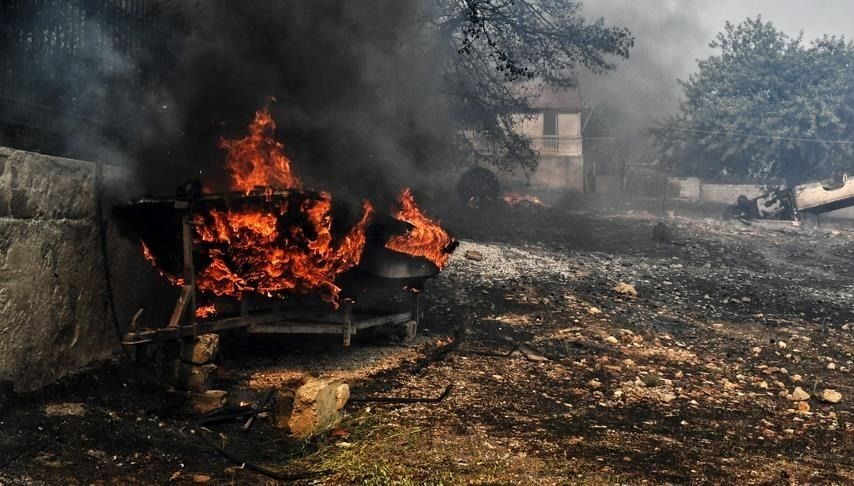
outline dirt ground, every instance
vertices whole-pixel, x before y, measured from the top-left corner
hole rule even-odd
[[[358,338],[351,350],[341,350],[337,340],[302,339],[242,341],[224,347],[218,385],[231,391],[231,400],[257,402],[267,389],[295,374],[307,372],[340,377],[350,383],[352,397],[341,426],[302,441],[291,440],[264,418],[246,434],[238,422],[200,427],[176,405],[176,398],[150,381],[150,368],[108,363],[31,395],[2,394],[0,405],[0,484],[276,484],[292,480],[302,484],[663,484],[716,483],[787,484],[854,483],[854,312],[854,228],[841,224],[744,223],[626,210],[596,211],[565,207],[517,206],[481,212],[446,211],[444,222],[462,241],[445,271],[428,284],[426,317],[416,343],[400,344],[381,338]],[[432,403],[372,403],[373,397],[437,398],[447,390],[445,399]],[[257,465],[280,479],[252,470]]]

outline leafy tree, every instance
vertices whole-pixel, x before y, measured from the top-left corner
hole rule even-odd
[[[675,172],[706,177],[715,177],[723,174],[767,178],[783,177],[792,182],[831,175],[841,168],[851,167],[854,156],[854,125],[854,45],[843,38],[825,36],[806,44],[802,35],[790,37],[758,17],[735,25],[728,22],[710,45],[717,53],[699,62],[698,71],[680,83],[684,91],[684,100],[677,115],[670,118],[654,132],[662,161]]]
[[[582,17],[581,3],[567,0],[435,0],[433,26],[438,34],[439,46],[447,50],[442,71],[448,105],[464,128],[476,134],[503,155],[499,160],[489,159],[502,168],[521,167],[526,174],[536,168],[537,157],[528,140],[514,132],[513,128],[519,121],[519,114],[530,112],[532,99],[542,86],[575,87],[578,70],[583,67],[600,74],[615,68],[614,58],[627,58],[635,41],[627,29],[607,26],[602,19],[590,23]],[[475,155],[486,155],[468,137],[459,140],[466,151]]]

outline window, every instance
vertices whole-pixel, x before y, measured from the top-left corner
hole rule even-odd
[[[543,136],[557,136],[557,111],[545,111],[543,115]]]

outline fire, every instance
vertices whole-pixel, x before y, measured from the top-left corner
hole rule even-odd
[[[198,319],[205,319],[216,315],[216,309],[214,304],[209,304],[207,305],[196,307],[195,316]]]
[[[143,254],[144,258],[157,270],[162,277],[166,278],[169,283],[175,286],[180,286],[184,284],[183,278],[171,274],[163,270],[158,266],[156,261],[150,250],[147,245],[143,242],[141,242]]]
[[[427,258],[441,269],[447,264],[449,257],[449,250],[455,242],[437,222],[424,215],[415,202],[411,189],[407,188],[398,195],[398,201],[400,208],[393,216],[397,219],[410,224],[414,227],[404,234],[392,237],[386,244],[386,248],[411,255]]]
[[[288,293],[319,293],[323,299],[337,307],[341,289],[335,283],[337,276],[359,264],[366,239],[365,231],[374,210],[366,200],[360,221],[335,243],[332,233],[332,197],[327,193],[321,193],[319,197],[288,198],[276,204],[268,204],[264,207],[221,210],[214,209],[195,215],[193,220],[197,235],[206,249],[209,263],[197,273],[196,284],[201,292],[222,296],[238,297],[244,292],[253,292],[272,297],[281,297]],[[275,190],[299,190],[302,186],[300,179],[292,172],[290,159],[284,154],[283,145],[273,138],[275,123],[267,109],[257,111],[246,137],[236,140],[221,140],[221,147],[227,151],[226,166],[232,177],[231,188],[248,194],[262,186],[270,197]]]
[[[221,140],[220,147],[227,151],[226,166],[232,177],[232,189],[249,193],[259,187],[285,189],[300,189],[302,184],[299,178],[292,172],[290,159],[284,154],[284,145],[273,138],[274,131],[276,127],[275,122],[267,109],[263,109],[256,112],[255,117],[249,128],[249,133],[246,137],[236,140]]]
[[[291,294],[316,294],[337,308],[342,290],[335,282],[339,276],[359,265],[366,242],[366,231],[374,211],[370,201],[363,201],[360,219],[344,233],[333,229],[331,194],[303,192],[301,180],[292,172],[290,159],[285,155],[283,145],[272,137],[276,126],[268,110],[257,111],[246,137],[235,140],[222,140],[220,145],[227,152],[226,167],[231,175],[231,188],[248,196],[262,187],[267,197],[232,199],[226,207],[200,206],[192,216],[196,267],[195,284],[201,294],[241,298],[247,292],[278,298]],[[392,237],[386,244],[386,248],[428,259],[441,268],[447,264],[449,251],[455,242],[435,221],[425,216],[415,204],[411,190],[405,189],[399,196],[400,210],[393,216],[413,226],[406,234]],[[197,307],[196,319],[205,319],[217,314],[214,304]],[[161,274],[175,285],[183,285],[184,279],[160,270]],[[143,254],[156,268],[156,263],[148,247],[143,244]]]
[[[292,209],[283,203],[266,210],[212,210],[205,214],[197,214],[194,219],[196,230],[201,241],[207,244],[210,263],[199,272],[196,281],[198,290],[220,296],[239,297],[241,293],[249,291],[272,297],[281,297],[289,293],[318,293],[337,308],[341,289],[335,283],[337,276],[359,264],[365,243],[365,230],[373,212],[372,206],[366,200],[360,221],[336,244],[332,236],[331,196],[323,192],[319,198],[302,200]],[[289,225],[294,219],[293,209],[303,224]]]
[[[551,206],[541,200],[537,197],[532,195],[524,195],[517,193],[509,193],[502,198],[508,205],[515,206],[523,204],[535,205],[547,208]]]

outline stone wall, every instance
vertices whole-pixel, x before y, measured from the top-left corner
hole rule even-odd
[[[118,319],[122,332],[126,330],[133,313],[164,290],[156,274],[144,260],[136,243],[120,237],[110,216],[110,207],[117,201],[132,196],[129,171],[82,161],[52,157],[0,147],[0,380],[12,381],[16,391],[34,390],[95,361],[114,357],[120,350],[113,319]],[[108,293],[104,258],[105,252],[113,291]],[[100,225],[99,210],[102,206],[105,220]],[[110,297],[117,309],[115,318],[111,310]],[[107,249],[102,244],[102,228]]]

